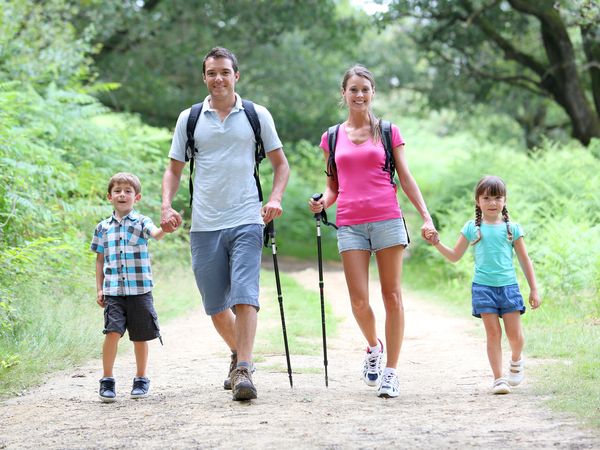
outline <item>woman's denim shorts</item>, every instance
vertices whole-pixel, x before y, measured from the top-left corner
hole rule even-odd
[[[518,311],[523,314],[526,310],[522,296],[520,292],[518,284],[496,287],[472,283],[472,315],[481,318],[481,313],[487,313],[498,314],[499,317],[506,313]]]
[[[400,245],[406,247],[410,241],[408,235],[403,217],[387,220],[354,225],[340,226],[337,232],[338,244],[339,253],[350,250],[364,250],[374,252],[390,247]]]

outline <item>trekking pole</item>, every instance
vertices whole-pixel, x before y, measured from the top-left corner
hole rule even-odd
[[[318,266],[319,278],[320,301],[321,305],[322,334],[323,344],[324,369],[325,371],[325,384],[328,388],[328,374],[327,369],[328,363],[327,356],[326,333],[326,327],[325,314],[323,273],[321,238],[321,223],[323,216],[323,212],[315,213],[314,217],[316,221],[317,239]],[[317,201],[321,199],[323,195],[322,193],[317,193],[312,196],[313,201]]]
[[[266,226],[265,230],[269,237],[272,251],[274,268],[279,305],[282,327],[283,337],[285,349],[288,375],[289,377],[290,387],[293,388],[292,372],[290,358],[286,328],[282,294],[277,258],[277,250],[275,240],[275,235],[274,220],[271,220]]]

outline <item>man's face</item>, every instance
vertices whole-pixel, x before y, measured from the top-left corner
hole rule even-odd
[[[235,72],[233,68],[232,61],[227,58],[216,58],[210,57],[205,62],[205,72],[203,76],[203,80],[207,87],[211,97],[223,97],[221,98],[232,96],[235,90],[235,84],[239,78],[239,72]]]

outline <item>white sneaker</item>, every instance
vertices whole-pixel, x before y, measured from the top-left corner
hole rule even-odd
[[[379,385],[382,373],[382,368],[381,368],[383,357],[383,346],[382,341],[378,340],[380,344],[381,348],[380,352],[374,354],[367,348],[364,360],[363,371],[363,379],[365,383],[369,386],[374,387]]]
[[[519,361],[515,362],[511,360],[510,364],[509,369],[508,383],[512,386],[517,386],[523,381],[524,377],[524,362],[522,358]]]
[[[394,398],[399,396],[399,381],[398,377],[396,373],[389,373],[383,376],[382,380],[377,392],[378,397],[390,398]]]
[[[507,381],[506,378],[499,378],[494,381],[492,388],[492,393],[495,394],[507,394],[511,392],[511,390],[510,386]]]

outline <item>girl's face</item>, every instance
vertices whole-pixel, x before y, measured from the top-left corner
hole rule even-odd
[[[483,219],[487,221],[492,221],[494,222],[500,220],[500,216],[504,207],[506,203],[505,197],[501,195],[492,195],[488,192],[484,192],[483,194],[479,196],[477,200],[477,204],[482,211]]]
[[[342,89],[342,95],[346,104],[350,110],[361,111],[368,111],[369,108],[374,95],[374,89],[368,79],[357,75],[353,75],[347,80],[345,89]]]

